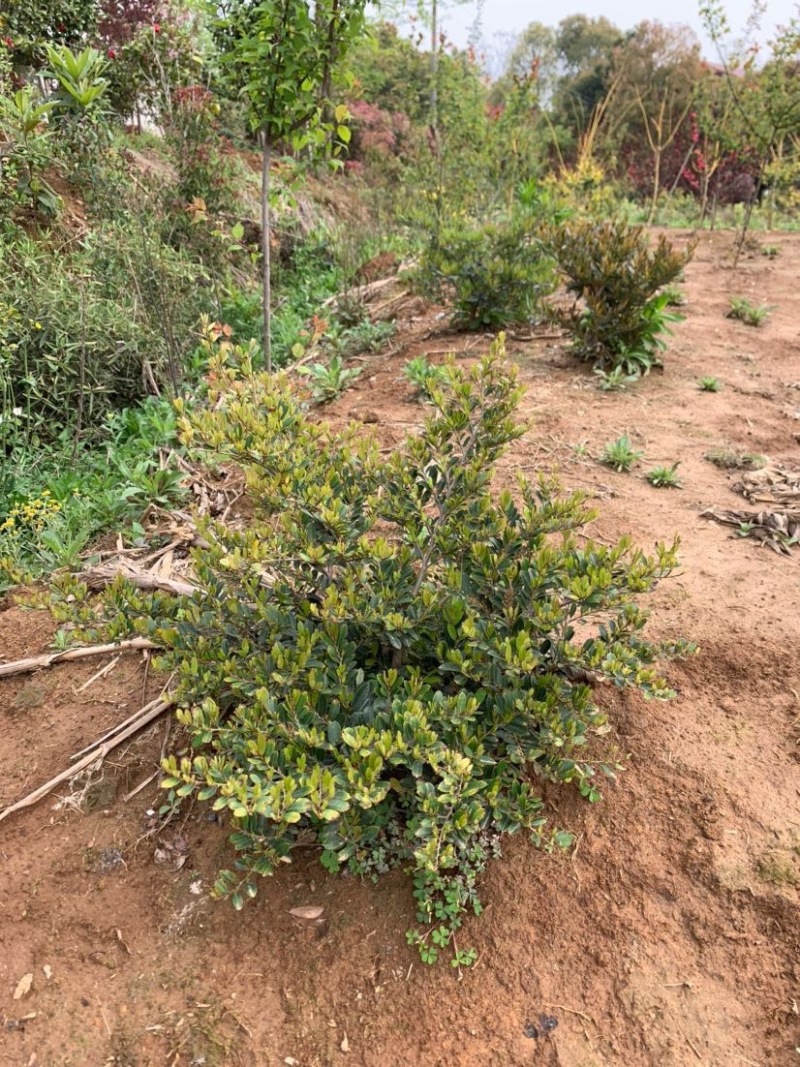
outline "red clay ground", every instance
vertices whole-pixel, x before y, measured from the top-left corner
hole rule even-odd
[[[800,461],[800,236],[769,235],[781,252],[773,261],[755,253],[733,273],[726,265],[731,235],[704,236],[687,274],[686,320],[675,329],[664,368],[625,394],[602,394],[553,339],[508,344],[528,391],[523,407],[533,426],[504,462],[505,471],[559,470],[566,486],[588,489],[600,510],[592,531],[606,540],[628,532],[643,546],[681,534],[683,571],[654,594],[652,633],[695,639],[701,654],[668,670],[679,697],[667,706],[599,692],[611,711],[613,742],[628,768],[596,807],[552,791],[547,803],[579,836],[570,855],[546,856],[516,838],[485,878],[486,913],[463,934],[481,956],[461,982],[447,967],[424,969],[403,936],[413,917],[409,884],[398,874],[376,886],[327,875],[309,853],[269,882],[243,916],[208,899],[217,864],[230,862],[225,830],[197,807],[154,837],[146,811],[159,803],[155,782],[126,803],[123,796],[154,771],[162,744],[163,722],[108,762],[81,810],[52,798],[0,824],[0,1065],[234,1065],[500,1067],[533,1064],[572,1067],[667,1067],[800,1064],[800,571],[800,548],[784,558],[698,516],[705,507],[748,507],[728,486],[736,477],[702,458],[717,445],[793,463]],[[0,804],[12,802],[67,764],[69,756],[145,702],[143,664],[129,655],[107,677],[76,693],[103,662],[68,665],[0,684]],[[485,342],[458,336],[419,341],[435,321],[430,313],[404,326],[390,354],[371,357],[358,385],[333,407],[333,418],[369,411],[384,444],[399,440],[423,415],[398,377],[409,355],[452,348],[478,353]],[[47,649],[53,627],[43,614],[9,606],[0,615],[0,650],[7,661]],[[623,431],[647,454],[635,472],[616,475],[591,458]],[[756,331],[723,317],[731,294],[778,306],[766,326]],[[644,481],[643,471],[679,460],[684,489],[654,489]],[[559,1019],[552,1035],[534,1040],[523,1031],[543,1013]],[[324,922],[313,926],[288,914],[297,905],[324,905]],[[707,374],[722,380],[721,393],[701,393],[695,382]],[[14,989],[25,974],[34,975],[30,993],[14,1001]]]

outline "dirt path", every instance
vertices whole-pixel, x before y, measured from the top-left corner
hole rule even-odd
[[[606,394],[551,341],[508,343],[528,391],[523,407],[533,426],[505,462],[504,471],[558,470],[566,486],[589,490],[600,512],[592,530],[607,540],[628,532],[643,546],[681,534],[683,570],[652,597],[653,633],[697,640],[701,654],[668,670],[679,697],[667,706],[608,694],[614,745],[628,768],[596,807],[551,791],[547,802],[579,835],[572,855],[549,857],[514,839],[486,877],[487,912],[463,934],[480,952],[479,964],[460,981],[446,968],[424,969],[404,941],[412,916],[409,884],[398,874],[374,886],[328,876],[309,854],[268,883],[243,917],[208,899],[216,864],[229,861],[225,830],[198,808],[155,841],[146,811],[160,802],[152,784],[126,804],[122,797],[151,773],[163,741],[163,722],[108,765],[83,814],[55,798],[0,825],[0,1065],[234,1065],[500,1067],[533,1064],[579,1067],[667,1067],[800,1064],[800,549],[784,558],[699,516],[704,507],[747,507],[729,488],[736,476],[703,458],[717,446],[800,465],[800,236],[772,235],[776,259],[754,254],[735,274],[724,266],[730,235],[705,236],[687,273],[688,304],[665,357],[666,369],[625,394]],[[143,665],[129,656],[105,678],[77,693],[100,663],[63,666],[28,679],[0,682],[1,803],[10,802],[63,766],[68,756],[145,701]],[[372,361],[357,385],[331,411],[335,419],[369,411],[385,444],[399,440],[422,412],[398,379],[404,360],[418,352],[474,345],[474,339],[438,337]],[[53,629],[45,616],[10,608],[0,614],[0,651],[6,660],[46,649]],[[646,455],[631,474],[614,474],[592,458],[624,431]],[[731,294],[778,306],[764,328],[753,330],[723,317]],[[679,460],[683,489],[654,489],[644,481],[643,471]],[[324,905],[324,921],[316,926],[290,916],[290,907]],[[710,374],[724,383],[720,393],[700,393],[696,379]],[[542,1014],[559,1020],[550,1035],[530,1037]],[[14,1001],[17,982],[32,973],[32,991]]]

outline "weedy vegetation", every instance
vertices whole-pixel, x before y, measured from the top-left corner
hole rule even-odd
[[[643,453],[635,450],[627,434],[625,434],[611,442],[607,442],[600,457],[600,462],[619,472],[629,472],[643,455]]]
[[[725,447],[717,447],[704,454],[704,458],[716,466],[726,470],[754,470],[763,467],[766,462],[766,458],[758,454],[739,451]]]
[[[774,310],[774,306],[764,304],[756,306],[744,297],[730,297],[730,307],[726,314],[727,317],[739,321],[748,326],[759,328],[766,322],[770,314]]]
[[[415,399],[422,399],[428,396],[431,388],[442,383],[446,376],[446,371],[442,366],[430,363],[425,355],[420,355],[406,362],[402,373],[405,380],[415,387]]]
[[[664,466],[653,469],[647,472],[645,476],[647,481],[653,486],[657,488],[681,488],[682,484],[677,472],[679,465],[679,460],[668,467]]]
[[[348,384],[358,377],[362,372],[362,368],[345,368],[342,359],[339,355],[334,355],[327,364],[314,363],[307,367],[300,368],[300,373],[306,375],[309,379],[313,398],[319,403],[327,403],[337,398],[347,388]]]
[[[698,385],[701,391],[715,393],[721,391],[722,385],[718,378],[711,376],[704,376],[698,380]]]

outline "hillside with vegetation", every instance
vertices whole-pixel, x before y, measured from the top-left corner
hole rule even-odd
[[[535,21],[498,57],[450,45],[423,4],[416,37],[361,0],[229,0],[212,8],[191,0],[6,0],[0,18],[0,670],[5,719],[0,817],[9,888],[0,922],[5,942],[2,1056],[16,1063],[221,1064],[578,1064],[794,1063],[799,1042],[796,980],[800,866],[796,569],[800,521],[797,205],[800,197],[800,25],[793,21],[763,48],[737,43],[719,6],[701,13],[719,55],[710,63],[691,30],[647,20],[625,32],[603,17],[567,16],[554,28]]]

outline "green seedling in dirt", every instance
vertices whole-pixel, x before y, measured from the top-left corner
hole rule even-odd
[[[699,378],[698,384],[701,391],[715,393],[720,391],[721,387],[720,381],[716,377],[710,376]]]
[[[760,250],[762,255],[769,258],[776,258],[780,253],[780,249],[774,245],[763,245]]]
[[[69,648],[72,638],[72,634],[70,630],[62,627],[57,630],[53,636],[52,642],[52,646],[56,651],[61,652],[65,651]]]
[[[362,368],[355,368],[345,369],[341,357],[333,356],[328,365],[316,363],[307,368],[303,368],[301,372],[309,377],[313,396],[318,403],[326,403],[332,401],[342,393],[350,382],[361,374]]]
[[[650,470],[645,476],[648,482],[653,486],[659,488],[665,487],[674,488],[681,488],[682,484],[677,475],[679,461],[668,467],[660,467]]]
[[[430,363],[423,354],[408,361],[405,365],[403,371],[404,378],[416,388],[416,397],[420,398],[429,394],[431,386],[441,382],[445,376],[444,369],[440,366]]]
[[[732,297],[730,301],[730,308],[726,314],[727,317],[740,321],[746,325],[757,328],[763,326],[774,306],[766,305],[754,306],[746,298],[738,297]]]
[[[662,290],[662,294],[666,299],[667,306],[672,307],[678,307],[685,306],[687,302],[687,298],[684,292],[676,286],[667,286]]]
[[[611,392],[620,392],[625,390],[627,386],[638,381],[640,377],[638,374],[626,373],[622,366],[617,366],[612,370],[606,371],[599,367],[594,367],[594,373],[599,379],[598,386],[602,391]]]
[[[634,450],[629,437],[625,434],[616,440],[605,445],[604,450],[600,458],[600,462],[620,472],[628,472],[641,457],[643,453]]]
[[[761,455],[736,451],[729,448],[715,448],[706,453],[704,458],[719,468],[726,470],[752,470],[762,468],[765,464],[765,458]]]

